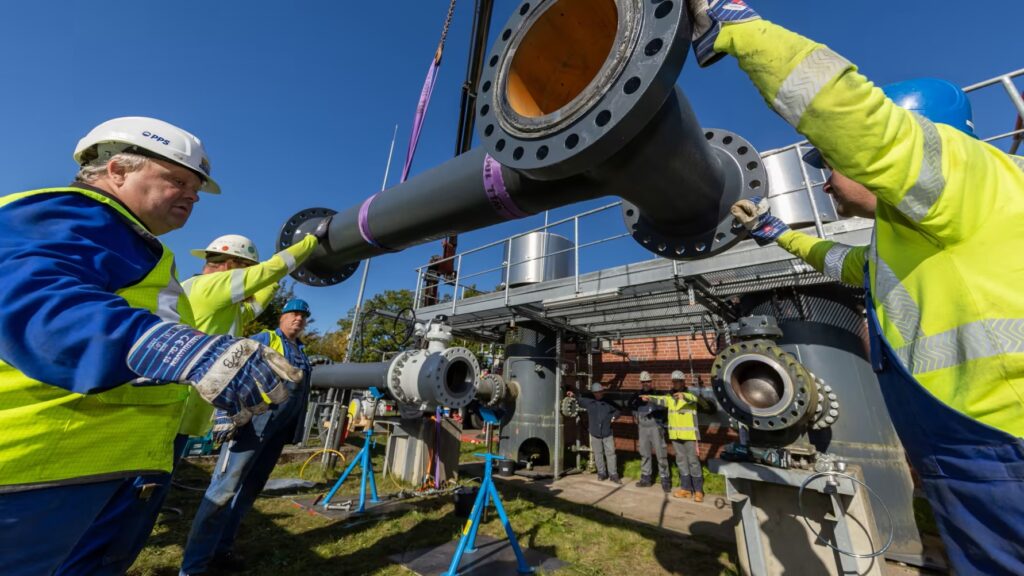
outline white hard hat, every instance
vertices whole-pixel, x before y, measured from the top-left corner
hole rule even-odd
[[[683,372],[679,370],[676,370],[672,372],[671,376],[671,380],[685,380],[685,376]]]
[[[210,175],[210,163],[201,141],[194,135],[169,123],[157,119],[144,117],[121,117],[104,122],[94,128],[78,142],[74,154],[74,159],[79,165],[83,165],[97,158],[106,157],[135,148],[142,154],[151,153],[181,165],[197,173],[203,181],[200,190],[212,193],[220,193],[220,188]]]
[[[642,371],[640,374],[639,378],[640,382],[651,382],[652,380],[651,374],[647,371]]]
[[[196,249],[190,250],[190,254],[199,258],[206,259],[208,254],[212,253],[219,254],[224,254],[258,263],[259,259],[258,252],[252,240],[244,236],[232,234],[227,234],[214,239],[205,249]]]
[[[593,382],[590,386],[590,390],[592,393],[595,392],[600,392],[604,390],[604,387],[598,382]]]

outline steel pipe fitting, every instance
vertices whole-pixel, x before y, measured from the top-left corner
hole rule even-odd
[[[612,195],[623,197],[623,218],[635,241],[662,257],[681,260],[708,257],[731,246],[745,231],[735,228],[728,208],[738,199],[767,194],[768,176],[753,145],[736,134],[723,130],[701,128],[684,95],[675,83],[689,50],[690,26],[683,2],[636,0],[538,0],[522,2],[507,22],[486,59],[476,109],[481,146],[333,216],[328,239],[292,277],[309,285],[330,285],[348,278],[361,259],[601,196]],[[283,248],[298,240],[323,218],[307,210],[288,220],[277,242]]]

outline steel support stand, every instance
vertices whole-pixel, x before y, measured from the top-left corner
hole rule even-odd
[[[328,509],[333,497],[357,465],[361,465],[361,481],[359,493],[359,507],[352,514],[360,514],[365,512],[366,495],[368,485],[370,493],[370,502],[375,503],[379,502],[374,475],[372,467],[371,453],[374,442],[373,437],[374,422],[372,416],[364,435],[364,443],[358,454],[348,466],[342,475],[325,497],[322,504],[324,509]],[[383,393],[371,386],[370,393],[375,397],[374,412],[376,411],[376,401],[383,397]]]
[[[534,569],[528,565],[511,525],[493,481],[492,476],[493,461],[505,459],[499,455],[475,453],[474,456],[485,458],[485,465],[484,477],[469,519],[464,528],[456,551],[448,570],[443,576],[458,576],[458,567],[464,554],[476,552],[475,542],[483,511],[487,508],[489,502],[493,504],[498,514],[517,560],[517,573],[522,574],[534,574]]]

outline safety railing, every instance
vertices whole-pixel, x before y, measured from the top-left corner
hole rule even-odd
[[[419,308],[427,304],[423,301],[425,280],[431,280],[437,287],[436,301],[430,304],[448,304],[452,315],[457,314],[459,300],[483,293],[491,293],[498,290],[503,291],[505,305],[509,303],[511,273],[514,267],[572,252],[575,293],[579,295],[580,275],[607,268],[606,263],[592,269],[581,269],[580,260],[581,250],[590,249],[629,237],[631,233],[627,232],[581,242],[581,223],[593,221],[602,214],[618,210],[622,204],[618,201],[607,204],[521,232],[415,268],[417,274],[414,307]],[[1013,130],[979,138],[990,143],[1012,138],[1009,153],[1015,153],[1024,134],[1020,119],[1024,117],[1024,98],[1012,79],[1024,75],[1024,67],[1017,70],[965,87],[964,92],[972,93],[997,85],[1003,88],[1017,114],[1017,123]],[[512,246],[515,239],[539,232],[551,232],[562,227],[571,227],[572,247],[512,262]],[[790,194],[805,194],[814,216],[813,225],[818,236],[824,238],[829,235],[814,191],[826,181],[826,171],[812,168],[805,163],[799,162],[802,177],[799,185],[790,189],[769,189],[769,197],[775,199]],[[805,139],[790,145],[761,153],[762,160],[778,154],[795,153],[799,158],[812,147]],[[463,266],[468,260],[499,251],[501,255],[491,256],[491,262],[498,261],[500,265],[485,266],[482,270],[468,271]],[[434,274],[429,270],[448,261],[453,261],[453,279]],[[500,280],[494,289],[479,289],[478,283],[488,278],[496,278]],[[673,260],[673,271],[678,276],[678,263]]]

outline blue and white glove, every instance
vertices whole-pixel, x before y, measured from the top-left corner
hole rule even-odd
[[[758,245],[764,246],[773,242],[786,231],[790,229],[788,225],[777,217],[770,214],[768,201],[758,196],[745,200],[741,200],[733,204],[730,210],[731,214],[747,229]]]
[[[237,427],[232,417],[225,411],[219,409],[215,411],[212,432],[213,441],[217,444],[224,444],[230,441],[233,437]]]
[[[285,358],[268,347],[250,339],[208,335],[183,324],[163,322],[150,329],[132,346],[128,356],[128,367],[148,382],[144,381],[138,384],[179,382],[192,384],[204,399],[231,416],[237,427],[246,424],[253,415],[265,412],[271,404],[280,404],[288,398],[291,390],[286,382],[296,383],[302,380],[302,371],[290,365]]]
[[[692,43],[698,64],[702,67],[709,66],[723,57],[724,53],[715,52],[714,45],[723,24],[733,24],[760,19],[759,15],[742,0],[687,0],[692,29]]]

